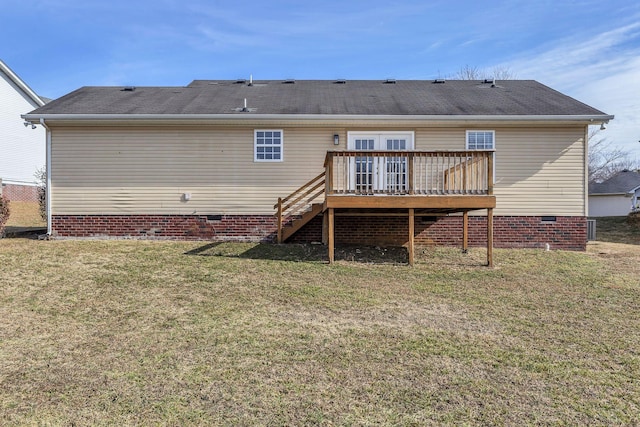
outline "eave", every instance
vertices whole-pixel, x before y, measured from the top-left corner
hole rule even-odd
[[[553,125],[600,125],[613,119],[614,115],[382,115],[330,114],[265,114],[243,113],[227,113],[223,114],[26,114],[21,117],[27,121],[38,124],[41,119],[50,124],[69,125],[151,125],[165,124],[170,125],[228,125],[248,123],[256,124],[281,123],[289,123],[302,126],[323,124],[332,125],[351,125],[355,123],[392,125],[396,124],[400,126],[412,125],[449,126],[453,125],[486,124],[511,126],[528,124]]]

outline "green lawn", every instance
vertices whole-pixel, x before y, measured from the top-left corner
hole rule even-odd
[[[588,253],[529,250],[495,250],[496,269],[483,268],[484,252],[478,248],[465,255],[454,249],[430,249],[419,253],[414,268],[382,260],[387,254],[378,254],[377,263],[342,260],[331,266],[322,263],[322,247],[132,241],[44,241],[0,239],[0,425],[535,425],[636,425],[640,423],[640,246],[603,243],[591,244]],[[347,250],[340,257],[351,259]]]

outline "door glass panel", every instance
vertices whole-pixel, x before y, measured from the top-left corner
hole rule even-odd
[[[348,164],[349,171],[347,187],[349,191],[361,194],[388,193],[405,194],[408,190],[408,159],[406,155],[373,156],[359,153],[357,157],[351,157]],[[348,149],[360,151],[400,151],[413,150],[413,136],[408,132],[368,132],[360,134],[353,134],[349,136]]]
[[[355,189],[357,193],[372,193],[374,188],[373,169],[373,157],[367,156],[359,156],[355,158],[355,181],[356,187]],[[368,150],[370,151],[375,149],[375,139],[355,139],[355,150],[365,151]]]
[[[403,193],[407,191],[407,158],[403,156],[404,157],[387,157],[386,162],[385,175],[384,179],[386,191],[394,193]],[[400,138],[386,138],[386,150],[407,150],[407,140]]]

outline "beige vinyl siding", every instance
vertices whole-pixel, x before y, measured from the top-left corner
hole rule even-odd
[[[586,211],[584,192],[584,127],[564,128],[496,129],[496,180],[494,192],[497,202],[495,215],[544,215],[567,216],[584,216]]]
[[[283,197],[322,171],[326,151],[346,149],[347,131],[373,130],[388,131],[414,131],[416,150],[464,150],[466,129],[496,130],[496,215],[585,215],[583,149],[584,127],[546,128],[540,127],[524,128],[475,126],[407,128],[390,127],[306,128],[277,127],[283,130],[284,162],[254,162],[254,130],[274,127],[163,127],[133,128],[112,127],[96,128],[80,127],[54,128],[52,135],[52,207],[54,215],[76,214],[274,214],[273,206],[278,197]],[[340,134],[340,146],[333,146],[333,134]],[[182,193],[191,193],[191,200],[185,202],[181,200]]]
[[[415,146],[416,150],[425,151],[450,150],[465,150],[465,128],[418,128],[415,133]]]
[[[416,129],[416,150],[466,150],[466,130],[495,130],[495,145],[496,149],[495,166],[496,170],[494,191],[497,201],[494,215],[532,215],[585,216],[584,179],[584,126],[551,128],[547,127],[515,128],[510,127],[502,128],[483,125],[456,128]]]
[[[54,129],[52,136],[52,207],[54,215],[73,214],[274,214],[273,206],[278,197],[284,197],[302,183],[322,172],[326,150],[333,149],[333,129],[284,129],[284,162],[254,162],[254,127],[243,129],[200,129],[184,128],[174,129],[152,128],[128,129],[112,128],[94,129],[78,128]],[[187,203],[181,200],[182,193],[191,193],[191,198]]]

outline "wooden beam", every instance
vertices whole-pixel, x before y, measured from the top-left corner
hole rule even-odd
[[[334,189],[333,188],[334,163],[333,156],[331,156],[325,166],[326,167],[325,172],[325,195],[333,193]]]
[[[322,232],[322,243],[325,245],[329,244],[328,243],[328,211],[325,210],[323,213]]]
[[[409,213],[403,212],[336,212],[335,215],[337,218],[338,216],[345,217],[407,217]]]
[[[496,205],[496,200],[495,196],[480,195],[454,195],[450,196],[438,195],[421,196],[411,195],[402,195],[398,196],[386,195],[373,196],[359,195],[327,195],[325,202],[325,207],[340,209],[357,208],[374,209],[378,208],[417,209],[464,209],[468,210],[494,208]]]
[[[487,211],[487,264],[489,267],[493,267],[493,209],[490,207]]]
[[[335,253],[334,249],[334,220],[335,222],[334,213],[334,209],[329,207],[328,212],[328,255],[330,265],[334,262],[334,257]]]
[[[409,152],[411,153],[408,153],[407,168],[408,180],[408,187],[409,194],[414,194],[415,192],[414,173],[414,153]]]
[[[277,243],[280,244],[283,242],[282,234],[283,222],[282,199],[282,198],[278,198],[277,209]]]
[[[494,176],[494,174],[493,154],[488,155],[488,168],[487,172],[488,184],[487,188],[488,192],[489,195],[493,195],[494,179],[493,174]]]
[[[411,208],[408,211],[408,229],[409,227],[408,236],[409,238],[408,243],[408,247],[409,257],[408,259],[410,267],[414,265],[414,257],[415,247],[414,243],[415,221],[415,210]]]
[[[463,253],[467,253],[468,251],[468,211],[464,211],[463,216],[463,238],[462,247]]]

